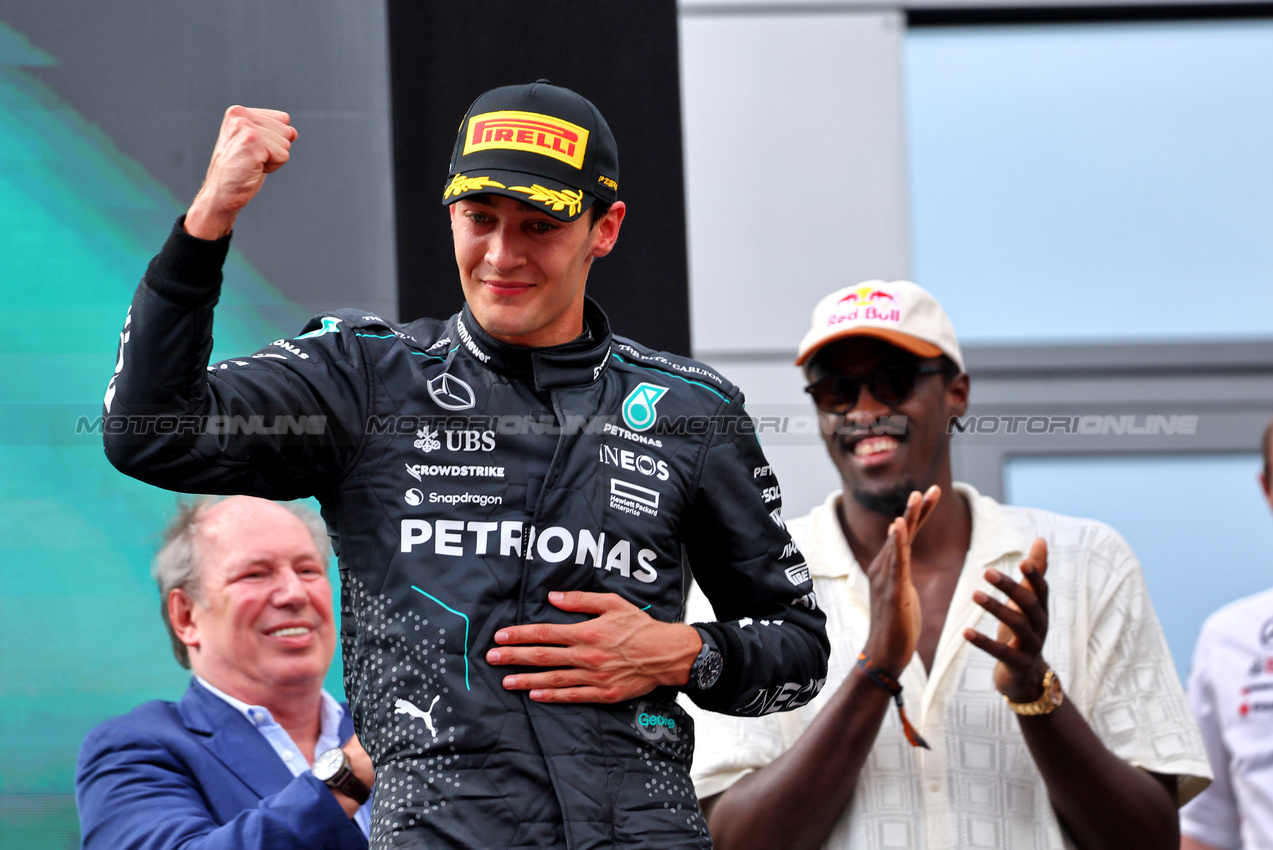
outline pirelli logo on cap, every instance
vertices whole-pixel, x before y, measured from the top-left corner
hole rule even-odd
[[[577,169],[582,169],[588,136],[587,130],[572,123],[547,115],[517,111],[499,111],[475,115],[470,118],[462,155],[493,149],[517,150],[548,156],[566,163]]]

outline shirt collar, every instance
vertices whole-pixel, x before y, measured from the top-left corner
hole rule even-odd
[[[965,495],[971,507],[972,515],[972,537],[965,564],[981,569],[1011,555],[1019,560],[1027,554],[1027,545],[1018,531],[1009,524],[1000,504],[996,500],[982,495],[970,485],[955,481],[954,488]]]
[[[250,705],[221,691],[196,674],[195,678],[199,685],[235,709],[257,729],[278,725],[267,708],[257,705]],[[320,692],[320,729],[319,740],[324,741],[335,738],[338,742],[340,735],[339,728],[344,712],[340,704],[325,689]]]
[[[972,516],[972,536],[964,564],[966,568],[983,568],[1009,555],[1024,557],[1026,551],[1020,534],[1008,523],[999,502],[980,494],[972,485],[954,481],[954,490],[967,498]],[[839,525],[838,506],[842,491],[834,491],[811,513],[806,556],[809,561],[811,574],[824,577],[848,577],[850,584],[866,580],[864,571],[856,561]]]

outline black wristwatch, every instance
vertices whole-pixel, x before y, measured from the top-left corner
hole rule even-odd
[[[717,683],[723,671],[724,661],[723,657],[709,633],[699,627],[694,627],[702,639],[703,646],[690,669],[686,690],[692,692],[705,692]]]
[[[315,759],[311,772],[327,786],[346,795],[361,805],[367,801],[370,795],[370,790],[354,773],[346,753],[341,748],[334,748],[326,751]]]

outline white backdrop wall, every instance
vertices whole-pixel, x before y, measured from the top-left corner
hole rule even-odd
[[[681,6],[681,48],[690,274],[691,328],[695,356],[715,366],[745,389],[753,417],[779,417],[761,439],[782,483],[786,515],[803,514],[837,484],[818,437],[811,433],[812,409],[801,389],[804,381],[791,362],[815,301],[832,290],[864,279],[908,277],[909,255],[901,64],[904,17],[900,11],[864,11],[848,5],[698,3]]]

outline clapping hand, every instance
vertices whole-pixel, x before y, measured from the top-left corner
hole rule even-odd
[[[941,489],[934,484],[924,493],[912,492],[903,515],[890,524],[886,542],[866,570],[870,585],[871,621],[864,653],[884,670],[895,677],[907,666],[917,646],[922,626],[922,618],[919,597],[911,577],[911,548],[914,538],[941,498]]]
[[[1034,540],[1028,556],[1021,563],[1022,580],[1019,584],[996,569],[986,570],[985,579],[1006,595],[1008,602],[1001,602],[980,591],[973,593],[973,600],[1000,621],[996,639],[992,639],[970,628],[964,630],[964,636],[969,642],[998,659],[994,674],[995,688],[1015,704],[1032,702],[1042,697],[1043,679],[1048,666],[1041,655],[1048,628],[1048,587],[1044,577],[1047,566],[1047,546],[1042,538]]]

